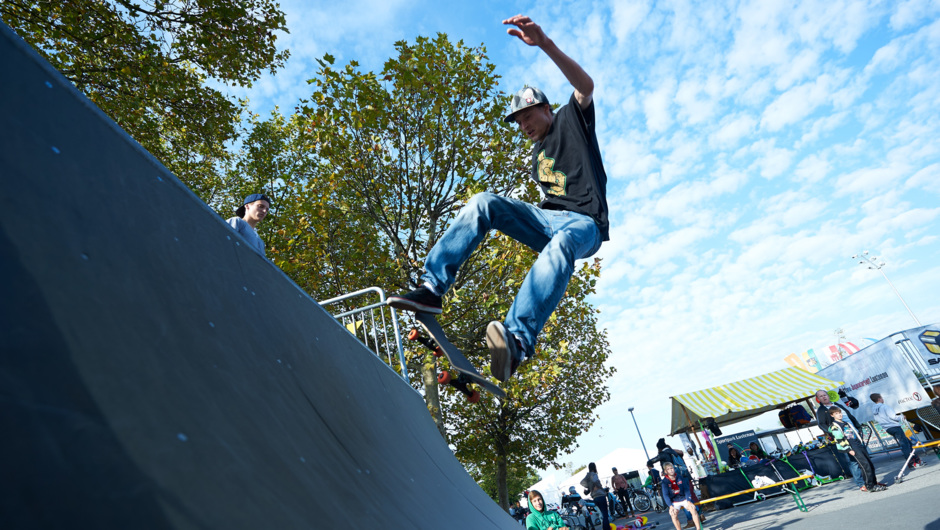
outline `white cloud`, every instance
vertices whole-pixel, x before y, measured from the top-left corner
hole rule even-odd
[[[675,99],[681,109],[681,113],[689,125],[696,125],[711,119],[717,111],[717,96],[719,82],[714,78],[707,80],[695,78],[686,78],[679,85]]]
[[[890,18],[890,25],[893,30],[903,30],[915,25],[926,18],[936,15],[940,9],[940,3],[933,0],[902,0],[895,3],[895,11]]]
[[[753,165],[760,170],[761,176],[768,178],[774,178],[786,172],[789,168],[794,155],[792,151],[784,148],[777,148],[775,140],[761,140],[753,144],[749,150],[758,156]]]
[[[629,35],[637,29],[646,17],[650,10],[651,6],[651,2],[647,0],[631,1],[624,1],[612,0],[611,5],[610,30],[617,42],[623,43]]]
[[[937,187],[937,183],[940,182],[940,163],[934,163],[919,170],[906,181],[905,186],[906,189],[917,188],[921,188],[925,191],[933,192],[935,194],[940,193]]]
[[[657,156],[649,151],[648,146],[643,144],[641,140],[632,135],[628,137],[617,137],[605,146],[603,152],[605,157],[607,173],[610,178],[617,178],[648,175],[660,164]]]
[[[666,79],[653,91],[645,94],[643,106],[646,117],[647,127],[651,132],[658,133],[663,132],[669,128],[673,121],[671,106],[675,91],[675,81],[672,79]]]
[[[818,67],[819,55],[818,51],[811,49],[803,49],[793,58],[791,62],[782,67],[780,74],[775,83],[775,88],[782,91],[803,80],[809,78],[814,77]]]
[[[816,182],[827,177],[831,169],[831,165],[829,161],[813,153],[800,161],[797,165],[794,174],[799,180],[807,182]]]
[[[845,193],[856,193],[865,196],[871,196],[892,188],[907,174],[907,168],[900,166],[886,166],[884,167],[868,167],[854,171],[839,177],[837,181],[837,188],[840,194]]]
[[[758,124],[757,120],[753,117],[747,114],[740,114],[736,115],[728,115],[724,117],[719,126],[718,130],[711,135],[711,139],[714,146],[726,148],[736,146],[740,140],[753,132]]]
[[[773,132],[781,129],[786,126],[802,121],[806,117],[831,98],[831,93],[837,83],[829,74],[823,74],[814,81],[792,88],[781,95],[766,108],[761,119],[761,127]]]

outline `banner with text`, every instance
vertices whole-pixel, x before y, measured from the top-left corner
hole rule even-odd
[[[869,396],[874,392],[882,395],[886,404],[897,412],[902,412],[922,407],[929,404],[929,400],[913,371],[910,363],[892,336],[865,348],[857,353],[819,371],[818,375],[833,380],[846,382],[841,388],[848,395],[857,399],[860,405],[852,414],[861,422],[867,422],[873,419],[871,408],[873,404]]]
[[[727,463],[728,459],[729,444],[733,445],[742,453],[748,450],[750,442],[756,442],[760,445],[757,435],[754,430],[750,430],[735,434],[719,437],[715,439],[715,448],[718,452],[721,460]]]

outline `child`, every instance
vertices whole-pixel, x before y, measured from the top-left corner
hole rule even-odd
[[[661,485],[662,495],[669,509],[669,513],[676,530],[681,530],[678,518],[679,510],[684,508],[691,514],[692,518],[684,528],[690,528],[694,525],[697,530],[701,530],[701,522],[695,505],[692,501],[691,492],[691,486],[685,475],[678,475],[673,464],[668,462],[663,464],[663,469],[665,476],[662,480]]]
[[[864,482],[861,491],[874,492],[886,490],[887,487],[876,482],[874,466],[860,440],[857,433],[852,426],[843,421],[843,414],[841,408],[835,407],[828,410],[833,420],[828,432],[833,436],[837,449],[842,452],[847,454],[857,462],[861,470]]]

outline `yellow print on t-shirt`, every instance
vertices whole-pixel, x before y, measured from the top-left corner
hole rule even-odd
[[[557,196],[561,196],[565,194],[567,176],[562,172],[553,170],[555,160],[545,156],[544,150],[538,154],[538,180],[548,188],[546,193]]]

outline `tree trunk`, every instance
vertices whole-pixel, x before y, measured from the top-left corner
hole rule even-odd
[[[496,464],[497,464],[496,476],[497,490],[499,502],[499,505],[508,513],[510,505],[508,496],[507,473],[507,457],[503,450],[499,449],[497,452]]]
[[[422,380],[425,390],[425,396],[427,407],[446,444],[447,441],[446,430],[444,424],[437,381],[436,364],[433,360],[430,362],[422,364]]]

